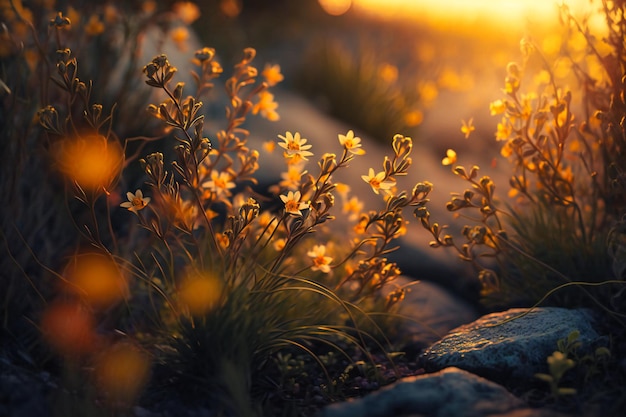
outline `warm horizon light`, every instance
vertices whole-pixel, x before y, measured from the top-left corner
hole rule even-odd
[[[519,27],[523,25],[554,21],[559,5],[565,2],[575,14],[585,13],[599,6],[599,2],[591,2],[587,0],[508,0],[504,1],[482,0],[439,0],[435,2],[428,0],[319,0],[320,5],[328,13],[334,15],[340,15],[352,9],[382,18],[389,18],[446,20],[452,22],[468,23],[489,21],[494,24]]]

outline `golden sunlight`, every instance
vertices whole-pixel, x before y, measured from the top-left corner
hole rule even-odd
[[[434,2],[427,0],[353,0],[353,7],[357,10],[383,18],[397,18],[402,17],[415,19],[442,20],[467,23],[487,21],[494,24],[519,26],[528,23],[545,22],[555,18],[558,7],[562,2],[555,0],[512,0],[500,2],[489,0],[441,0]],[[576,13],[590,10],[589,0],[568,0],[564,2]]]
[[[318,0],[320,5],[325,12],[331,15],[336,16],[342,15],[348,11],[352,5],[353,1],[351,0]]]

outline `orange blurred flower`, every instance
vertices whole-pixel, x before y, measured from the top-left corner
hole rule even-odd
[[[106,349],[97,359],[94,368],[94,374],[96,382],[102,393],[111,405],[116,406],[123,406],[127,407],[133,404],[139,395],[142,389],[146,385],[150,370],[150,361],[146,353],[143,352],[133,344],[128,342],[118,342],[118,343]]]
[[[195,3],[188,1],[183,1],[177,2],[172,6],[172,9],[176,15],[180,18],[183,23],[187,24],[191,24],[199,18],[201,14],[199,7]]]
[[[64,139],[59,143],[55,153],[55,157],[59,170],[71,180],[75,182],[84,189],[91,190],[104,189],[108,188],[121,171],[124,158],[122,148],[117,141],[108,141],[103,135],[90,135],[69,139]]]
[[[83,355],[92,351],[95,347],[96,338],[94,318],[85,307],[78,303],[62,302],[55,302],[47,307],[43,314],[40,326],[44,338],[51,346],[54,350],[63,355],[70,357]]]
[[[271,65],[267,64],[261,74],[265,79],[267,83],[270,87],[275,85],[282,81],[283,81],[284,77],[281,72],[280,65]]]
[[[66,267],[63,274],[69,284],[67,289],[71,292],[77,293],[80,296],[90,305],[96,308],[105,308],[109,307],[125,298],[128,294],[128,282],[120,269],[113,259],[106,255],[97,253],[80,254],[72,258]]]
[[[186,308],[194,316],[201,316],[209,312],[216,307],[222,295],[222,284],[216,277],[209,273],[197,271],[193,271],[186,276],[182,281],[181,285],[178,292],[179,300],[183,308]]]
[[[96,36],[104,32],[105,28],[104,24],[96,14],[92,14],[88,21],[85,25],[85,33],[90,36]]]

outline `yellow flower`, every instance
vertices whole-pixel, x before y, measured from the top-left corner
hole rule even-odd
[[[383,171],[379,172],[375,174],[373,169],[369,167],[369,171],[368,175],[362,175],[361,178],[371,186],[373,191],[378,195],[381,189],[386,193],[389,193],[391,188],[394,186],[394,181],[385,180],[385,172]]]
[[[202,186],[206,188],[215,193],[217,198],[227,197],[231,195],[229,190],[235,187],[237,185],[230,179],[232,179],[229,173],[223,172],[218,172],[214,170],[211,173],[211,180],[203,183]]]
[[[274,141],[271,140],[263,142],[262,146],[265,151],[272,154],[275,149],[276,144]]]
[[[462,119],[462,124],[461,131],[464,135],[466,139],[469,138],[470,134],[476,129],[473,125],[473,118],[470,118],[467,122],[463,120]]]
[[[442,160],[442,165],[446,166],[455,164],[457,160],[457,156],[456,152],[452,149],[448,149],[446,152],[446,156]]]
[[[215,236],[216,240],[222,249],[226,249],[228,248],[230,243],[229,240],[228,236],[223,233],[216,233]]]
[[[96,36],[104,32],[105,28],[103,23],[96,14],[90,15],[89,21],[85,25],[85,33],[90,36]]]
[[[355,225],[353,229],[354,231],[357,235],[361,235],[365,233],[366,231],[367,222],[367,218],[363,218]]]
[[[96,190],[109,187],[121,171],[123,165],[124,157],[122,148],[118,141],[109,141],[102,135],[92,135],[73,139],[65,139],[59,142],[56,149],[55,158],[61,172],[84,189]]]
[[[497,124],[496,140],[499,141],[507,140],[511,134],[512,132],[511,128],[506,118],[503,118],[501,122]]]
[[[134,194],[131,192],[127,192],[127,198],[129,201],[121,203],[120,206],[126,208],[130,211],[136,213],[141,210],[147,206],[151,199],[148,197],[144,197],[142,192],[139,188]]]
[[[338,136],[340,144],[349,152],[355,155],[362,155],[366,153],[361,147],[361,140],[359,137],[355,137],[353,131],[349,130],[346,135],[339,134]]]
[[[278,103],[274,101],[274,95],[269,92],[265,90],[260,92],[258,96],[260,100],[252,107],[252,113],[256,115],[256,114],[260,113],[262,117],[266,118],[266,119],[271,121],[275,121],[279,120],[279,116],[276,110],[278,106]]]
[[[279,252],[283,250],[285,246],[286,242],[286,239],[282,238],[281,238],[274,240],[273,247],[274,249]]]
[[[506,102],[504,102],[501,98],[490,103],[489,107],[490,109],[490,113],[492,116],[495,115],[502,114],[505,112],[506,108]]]
[[[361,212],[363,208],[363,203],[355,195],[343,204],[342,212],[345,214],[348,214],[348,220],[353,221],[357,219]]]
[[[172,39],[176,44],[179,49],[183,52],[187,50],[187,46],[186,42],[189,37],[189,32],[187,28],[181,26],[172,30],[170,35]]]
[[[325,256],[326,252],[326,245],[315,245],[312,250],[308,251],[306,255],[313,259],[313,265],[311,268],[312,271],[320,271],[324,273],[329,273],[331,269],[330,266],[330,262],[332,262],[333,258],[328,256]]]
[[[196,4],[192,2],[188,1],[180,1],[182,2],[177,2],[173,5],[172,9],[182,22],[188,25],[192,23],[198,19],[201,15],[200,10]]]
[[[308,139],[301,138],[300,133],[296,132],[293,136],[291,132],[286,132],[286,136],[278,135],[284,142],[279,142],[278,145],[286,150],[285,157],[291,158],[297,155],[304,160],[308,160],[307,157],[314,154],[308,150],[313,146],[306,143]]]
[[[335,182],[335,189],[339,195],[346,198],[351,189],[349,185],[344,183],[337,182],[336,184]]]
[[[284,80],[284,78],[280,70],[280,65],[271,65],[267,64],[261,74],[265,79],[267,83],[270,87],[275,85]]]
[[[302,214],[301,210],[309,208],[309,204],[305,202],[300,202],[301,196],[300,191],[292,192],[294,191],[289,191],[287,195],[280,195],[280,197],[283,202],[287,213],[301,216]]]
[[[279,182],[279,186],[287,189],[294,190],[298,189],[301,182],[302,176],[308,172],[305,170],[303,171],[300,166],[290,165],[287,171],[282,173],[281,174],[282,181]]]

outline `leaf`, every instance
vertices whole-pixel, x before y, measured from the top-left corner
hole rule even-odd
[[[536,372],[535,377],[546,382],[551,383],[555,380],[553,378],[551,375],[543,373],[537,373]]]

